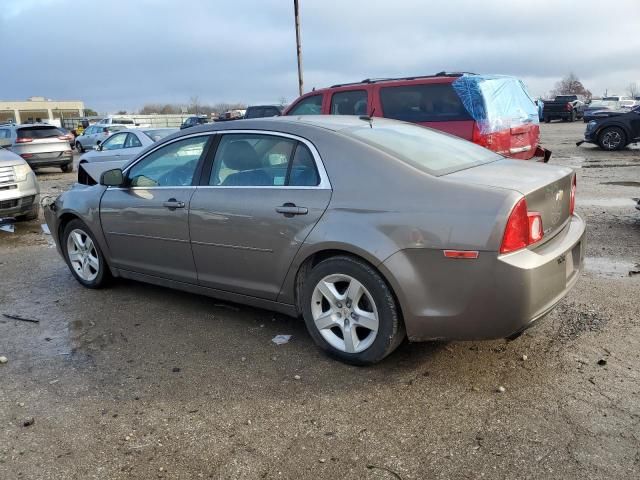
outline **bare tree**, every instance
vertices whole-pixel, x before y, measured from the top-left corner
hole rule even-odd
[[[286,97],[282,96],[279,99],[279,103],[282,107],[286,106],[288,102]]]
[[[630,97],[635,99],[636,97],[640,96],[640,88],[637,82],[631,82],[627,87],[627,93],[628,93]]]
[[[592,93],[584,87],[582,83],[576,75],[572,72],[571,72],[555,84],[555,88],[551,92],[551,96],[562,95],[582,95],[589,99],[592,97]]]
[[[126,115],[127,113],[127,111],[125,110],[120,110],[116,113],[119,115]]]
[[[199,111],[200,104],[199,103],[199,97],[196,95],[190,97],[190,105],[189,110],[190,108],[190,113],[195,113],[197,116],[200,112]]]

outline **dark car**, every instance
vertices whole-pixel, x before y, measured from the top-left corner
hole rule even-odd
[[[551,120],[560,119],[563,121],[569,121],[573,122],[577,119],[582,118],[585,106],[584,97],[576,95],[558,95],[552,100],[545,100],[544,102],[542,114],[545,123],[549,123]]]
[[[297,99],[284,111],[283,115],[290,116],[321,114],[382,117],[414,123],[439,130],[468,140],[508,157],[527,160],[533,157],[547,161],[551,153],[539,147],[540,134],[537,107],[520,80],[512,76],[440,72],[434,75],[399,78],[369,79],[354,83],[336,85],[310,92]]]
[[[616,111],[612,111],[608,112],[607,116],[599,119],[590,121],[587,125],[584,140],[577,143],[579,145],[585,142],[597,144],[604,150],[620,150],[629,144],[640,141],[640,105],[628,112]]]
[[[192,127],[204,124],[209,123],[209,119],[204,115],[199,115],[197,116],[193,116],[189,117],[181,124],[180,129],[183,129]]]
[[[279,116],[282,115],[283,106],[279,105],[258,105],[254,106],[249,106],[246,111],[245,115],[243,118],[247,119]]]
[[[314,341],[324,350],[348,363],[372,364],[386,357],[408,336],[409,340],[503,338],[519,333],[554,308],[579,280],[584,256],[585,222],[574,212],[576,185],[572,168],[507,159],[467,141],[404,122],[348,116],[311,116],[296,118],[278,117],[209,124],[165,137],[129,161],[81,164],[88,181],[66,192],[44,208],[47,224],[72,274],[84,286],[97,289],[114,276],[163,285],[303,317]]]

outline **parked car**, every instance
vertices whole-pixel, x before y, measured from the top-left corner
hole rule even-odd
[[[437,129],[474,142],[508,157],[523,159],[535,157],[548,161],[551,153],[539,146],[539,125],[537,108],[521,81],[513,77],[496,75],[482,75],[441,72],[435,75],[389,79],[367,79],[356,83],[335,85],[331,87],[310,92],[297,99],[284,111],[283,115],[294,116],[317,114],[332,114],[383,117],[406,121]]]
[[[35,174],[26,161],[18,155],[2,147],[11,145],[7,138],[0,138],[0,218],[14,217],[18,219],[32,220],[38,218],[39,194],[39,186]]]
[[[543,113],[544,123],[548,123],[552,120],[559,119],[572,122],[583,117],[585,106],[585,101],[584,97],[576,95],[558,95],[552,100],[544,100]]]
[[[612,111],[616,111],[620,109],[619,102],[614,100],[594,100],[584,109],[584,113],[583,118],[584,122],[587,123],[595,119],[602,118],[606,117],[608,112]]]
[[[587,124],[584,139],[576,144],[579,145],[585,142],[597,144],[604,150],[619,150],[630,144],[640,141],[640,106],[637,106],[631,110],[626,112],[622,111],[609,111],[607,116],[591,121]]]
[[[90,162],[120,160],[128,160],[139,153],[145,148],[169,135],[178,131],[178,128],[158,128],[154,129],[124,129],[113,134],[102,142],[99,142],[97,149],[89,151],[81,156],[79,160],[79,164]]]
[[[371,365],[392,352],[407,335],[410,340],[499,338],[516,335],[552,309],[576,283],[583,262],[585,223],[575,212],[575,174],[571,168],[510,160],[464,140],[415,125],[379,118],[347,116],[311,116],[297,118],[268,118],[209,124],[165,138],[128,162],[84,163],[88,186],[65,192],[43,210],[59,250],[77,281],[88,288],[100,288],[113,276],[145,281],[303,317],[312,337],[322,349],[345,362]]]
[[[229,110],[220,114],[217,119],[216,121],[227,121],[241,119],[243,118],[246,112],[246,110],[242,109],[235,109],[233,110]]]
[[[73,170],[73,155],[68,138],[59,128],[48,124],[7,124],[0,126],[0,139],[4,139],[5,148],[9,149],[27,161],[31,168],[36,168],[53,166],[60,167],[63,172],[69,172]]]
[[[180,129],[183,129],[204,124],[209,123],[209,118],[205,115],[199,115],[197,116],[193,116],[186,118],[182,124],[181,123]]]
[[[280,105],[256,105],[247,107],[246,112],[243,118],[247,119],[279,116],[282,115],[283,107]]]
[[[635,100],[621,100],[619,103],[619,109],[623,111],[628,111],[632,109],[640,104],[640,102],[639,102]]]
[[[132,128],[136,126],[136,124],[134,120],[130,118],[109,116],[104,118],[96,123],[107,126],[113,125],[114,126],[116,125],[125,127],[126,128]]]
[[[94,124],[85,129],[82,134],[76,137],[75,145],[78,152],[83,153],[87,150],[95,149],[99,144],[99,142],[103,141],[112,134],[128,127],[121,125],[116,125]]]

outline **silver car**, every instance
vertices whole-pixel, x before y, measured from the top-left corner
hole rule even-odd
[[[95,149],[98,145],[112,134],[116,132],[127,128],[127,126],[121,125],[112,125],[94,124],[85,129],[82,134],[76,137],[75,142],[75,146],[78,152],[83,153],[88,150]]]
[[[0,137],[3,141],[4,147],[12,151],[24,159],[33,168],[53,166],[60,167],[63,172],[69,172],[73,170],[73,153],[67,136],[55,126],[46,124],[5,124],[0,126]]]
[[[498,338],[516,335],[552,309],[577,282],[583,261],[585,223],[575,212],[575,175],[572,169],[505,158],[467,141],[412,124],[370,117],[306,116],[247,120],[210,124],[181,131],[147,148],[130,162],[103,162],[82,164],[84,185],[77,185],[44,209],[47,223],[73,276],[84,286],[98,289],[115,276],[176,288],[303,317],[311,336],[323,350],[348,363],[373,364],[391,353],[407,336],[409,340]]]
[[[0,218],[13,217],[20,219],[31,220],[38,217],[39,195],[39,186],[35,174],[24,159],[8,150],[2,148],[2,144],[8,143],[0,138]]]
[[[97,148],[86,153],[81,156],[79,162],[81,164],[89,162],[121,160],[128,160],[138,154],[145,148],[169,135],[178,131],[178,128],[144,128],[142,129],[127,129],[119,131],[98,144]]]

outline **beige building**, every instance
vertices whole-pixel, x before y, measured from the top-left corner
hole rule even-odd
[[[31,121],[35,122],[39,120],[44,121],[51,121],[55,119],[73,117],[84,117],[84,103],[80,101],[56,101],[42,97],[31,97],[24,101],[4,101],[0,100],[0,123],[11,121],[17,123],[21,123]]]

